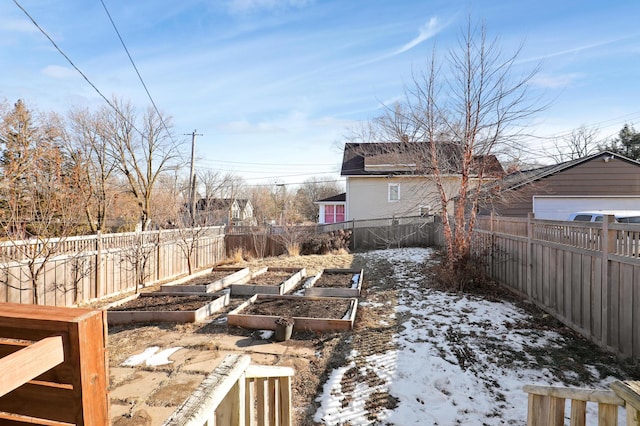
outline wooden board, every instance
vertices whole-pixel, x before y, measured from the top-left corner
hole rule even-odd
[[[297,296],[256,294],[227,315],[227,324],[233,326],[237,326],[245,328],[265,330],[276,330],[275,321],[279,316],[242,314],[242,311],[252,304],[259,300],[266,300],[279,299],[311,301],[315,300],[336,301],[335,297],[319,297]],[[355,319],[358,301],[356,298],[351,298],[348,318],[344,319],[293,317],[294,321],[294,331],[342,331],[352,329]]]
[[[359,297],[363,279],[363,269],[324,269],[322,272],[311,279],[306,283],[304,295],[307,296],[334,297],[344,297],[348,298],[355,297]],[[358,274],[358,279],[355,285],[351,285],[350,287],[314,287],[314,284],[321,278],[323,274],[342,274],[353,277],[354,275]],[[353,280],[346,280],[348,282]]]
[[[0,398],[0,410],[16,416],[24,416],[74,424],[109,425],[109,401],[107,389],[106,328],[106,317],[104,312],[86,309],[0,303],[0,353],[17,353],[21,345],[8,343],[8,339],[18,339],[31,341],[39,341],[52,336],[61,336],[64,348],[64,362],[46,373],[8,393]]]
[[[161,285],[161,291],[165,292],[212,293],[219,291],[227,287],[233,283],[240,283],[248,281],[251,275],[249,268],[234,268],[214,267],[210,272],[228,271],[229,275],[220,279],[207,284],[190,285],[182,283],[187,281],[175,282]]]
[[[228,305],[230,300],[229,293],[225,292],[226,293],[212,300],[211,302],[196,310],[190,311],[125,311],[109,310],[107,314],[108,324],[115,324],[140,323],[153,322],[189,323],[201,321],[212,315]],[[142,297],[154,297],[152,294]],[[188,293],[180,293],[186,296]],[[159,296],[164,294],[158,293]]]
[[[289,292],[299,284],[302,279],[306,276],[306,268],[282,268],[268,267],[254,273],[247,283],[239,284],[240,283],[232,284],[229,286],[232,296],[251,296],[257,294],[283,295]],[[268,273],[269,271],[282,272],[290,272],[291,274],[287,279],[276,285],[264,285],[252,283],[251,280],[258,277],[264,273]]]

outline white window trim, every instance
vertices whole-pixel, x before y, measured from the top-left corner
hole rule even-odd
[[[389,183],[388,186],[388,202],[392,203],[395,202],[399,202],[401,198],[401,190],[400,183]],[[396,187],[397,189],[397,199],[392,199],[391,197],[392,191],[392,187]]]

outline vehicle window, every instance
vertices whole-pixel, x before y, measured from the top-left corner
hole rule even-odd
[[[604,217],[600,215],[598,216],[596,216],[594,222],[603,222]]]
[[[576,221],[581,221],[590,222],[592,217],[591,215],[583,214],[578,214],[580,215],[576,215],[573,220]]]
[[[616,220],[620,223],[627,223],[640,224],[640,216],[634,216],[630,217],[621,217]]]

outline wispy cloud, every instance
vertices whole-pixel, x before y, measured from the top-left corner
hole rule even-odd
[[[542,60],[546,60],[551,58],[564,56],[576,54],[581,52],[598,48],[613,44],[630,38],[637,37],[637,34],[636,34],[626,36],[594,43],[589,44],[568,49],[566,49],[534,57],[527,58],[521,61],[517,61],[520,63],[534,62],[538,62]]]
[[[571,73],[569,74],[554,75],[544,74],[537,75],[532,79],[531,83],[537,86],[545,88],[549,88],[554,89],[567,87],[584,76],[578,73]]]
[[[436,35],[439,32],[447,25],[441,23],[437,17],[432,17],[423,25],[419,28],[417,36],[392,54],[392,56],[400,54],[409,50],[413,48]]]
[[[231,0],[227,2],[227,9],[232,14],[249,14],[261,11],[288,9],[292,8],[295,9],[304,7],[312,3],[315,0]]]

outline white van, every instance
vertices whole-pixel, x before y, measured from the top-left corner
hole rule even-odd
[[[640,224],[640,211],[636,210],[600,210],[596,211],[585,211],[572,213],[567,220],[571,221],[594,222],[602,222],[605,215],[611,215],[615,217],[616,222],[621,223],[627,223]]]

